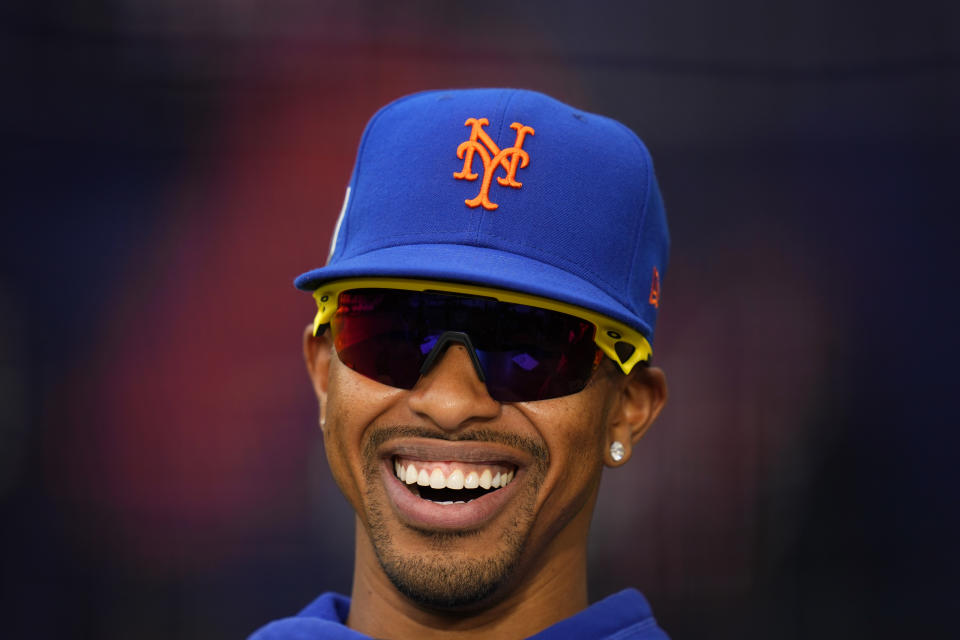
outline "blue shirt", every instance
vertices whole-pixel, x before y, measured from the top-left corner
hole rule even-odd
[[[557,623],[532,636],[531,640],[588,639],[627,640],[670,640],[665,632],[658,627],[647,602],[643,595],[634,589],[626,589],[603,599],[571,617]],[[296,616],[271,622],[254,633],[248,640],[362,640],[370,638],[345,626],[350,604],[349,598],[335,593],[325,593],[315,600]]]

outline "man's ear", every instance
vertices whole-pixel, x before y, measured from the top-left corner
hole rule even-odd
[[[604,463],[611,467],[619,466],[629,460],[634,445],[640,440],[659,414],[666,402],[668,393],[665,375],[660,368],[638,366],[621,382],[616,399],[609,415],[604,455]],[[611,453],[611,445],[618,441],[623,447],[622,455],[619,460],[615,460]]]
[[[319,403],[319,421],[321,429],[325,429],[325,417],[329,372],[332,355],[332,344],[329,337],[329,332],[325,331],[318,336],[313,336],[313,325],[311,324],[305,328],[303,336],[303,350],[306,367]]]

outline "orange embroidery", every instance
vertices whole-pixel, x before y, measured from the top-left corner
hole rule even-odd
[[[649,296],[649,303],[658,308],[659,304],[660,290],[660,280],[657,268],[654,266],[650,293]]]
[[[534,135],[534,129],[517,122],[511,123],[511,128],[517,131],[516,139],[513,146],[501,150],[482,127],[490,124],[486,118],[468,118],[464,124],[471,127],[470,139],[459,144],[457,151],[457,157],[464,160],[463,170],[453,173],[454,178],[472,181],[480,176],[471,170],[475,154],[479,155],[484,167],[484,173],[479,194],[475,198],[464,200],[467,205],[474,208],[480,206],[488,210],[495,210],[499,205],[489,200],[489,190],[494,173],[498,167],[502,167],[506,173],[506,177],[497,177],[498,184],[515,188],[521,188],[523,184],[515,179],[517,169],[526,167],[529,163],[529,154],[521,148],[527,134]]]

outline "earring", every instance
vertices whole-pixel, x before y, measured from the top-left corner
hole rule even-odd
[[[610,456],[614,462],[620,462],[624,458],[626,451],[624,445],[618,441],[614,441],[610,447]]]

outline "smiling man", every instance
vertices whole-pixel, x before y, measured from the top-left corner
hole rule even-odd
[[[531,91],[488,89],[427,92],[400,99],[381,110],[366,127],[327,265],[299,276],[295,285],[314,294],[319,312],[304,336],[305,360],[318,400],[325,447],[334,478],[357,514],[352,598],[325,593],[296,616],[266,625],[253,638],[665,638],[641,593],[629,589],[590,605],[587,592],[587,538],[603,468],[623,465],[666,401],[665,375],[650,364],[654,329],[668,250],[667,226],[650,156],[640,140],[623,125]]]

